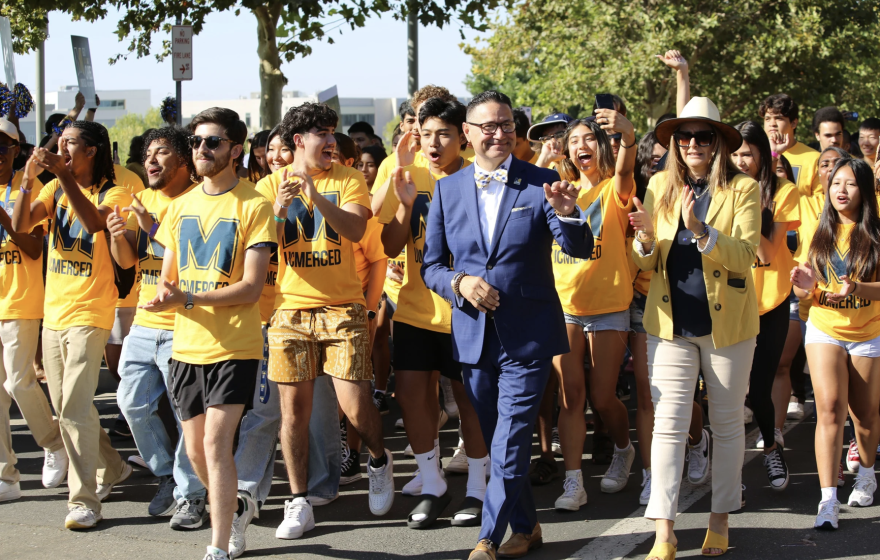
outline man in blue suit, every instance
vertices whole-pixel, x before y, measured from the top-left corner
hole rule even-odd
[[[492,560],[509,524],[514,535],[498,550],[499,556],[519,557],[542,544],[528,473],[533,429],[554,356],[569,352],[562,308],[555,288],[551,262],[551,246],[554,238],[565,253],[577,258],[590,258],[594,238],[575,202],[580,188],[560,181],[557,173],[514,159],[511,154],[515,143],[515,126],[510,99],[500,92],[488,91],[477,95],[468,106],[464,130],[476,153],[474,165],[438,182],[428,217],[422,273],[426,286],[453,303],[452,328],[454,359],[462,363],[465,388],[479,416],[481,428],[491,454],[491,476],[484,504],[480,540],[468,560]]]

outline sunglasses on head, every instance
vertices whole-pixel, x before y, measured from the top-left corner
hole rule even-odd
[[[695,140],[698,147],[710,147],[714,140],[716,134],[714,130],[709,130],[707,131],[699,131],[694,133],[685,131],[675,131],[673,134],[676,144],[680,147],[689,147],[691,140]]]
[[[228,139],[217,136],[211,136],[203,137],[195,135],[192,135],[188,137],[189,144],[192,149],[196,149],[200,147],[203,141],[209,150],[217,150],[223,141],[231,143],[229,144],[234,144],[234,142]]]

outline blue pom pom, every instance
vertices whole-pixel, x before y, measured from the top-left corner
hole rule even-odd
[[[16,116],[21,119],[27,116],[34,107],[34,101],[27,87],[20,83],[17,83],[14,89],[14,97],[16,106],[15,109]]]
[[[169,96],[165,98],[162,102],[160,109],[160,114],[163,120],[167,122],[175,122],[177,115],[177,109],[176,102],[175,98]]]

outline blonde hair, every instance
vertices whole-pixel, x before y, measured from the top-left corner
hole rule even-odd
[[[681,191],[685,184],[689,168],[682,158],[679,148],[672,136],[666,164],[665,189],[656,199],[655,206],[655,215],[670,218],[676,199],[681,196]],[[740,171],[732,163],[730,156],[730,151],[719,130],[715,127],[709,124],[715,132],[715,139],[711,147],[714,151],[710,164],[709,175],[707,179],[709,191],[713,196],[717,192],[727,190],[730,186],[730,178]]]

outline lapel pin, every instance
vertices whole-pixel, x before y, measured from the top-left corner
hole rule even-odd
[[[521,183],[521,178],[516,178],[514,181],[514,185],[520,185]]]

